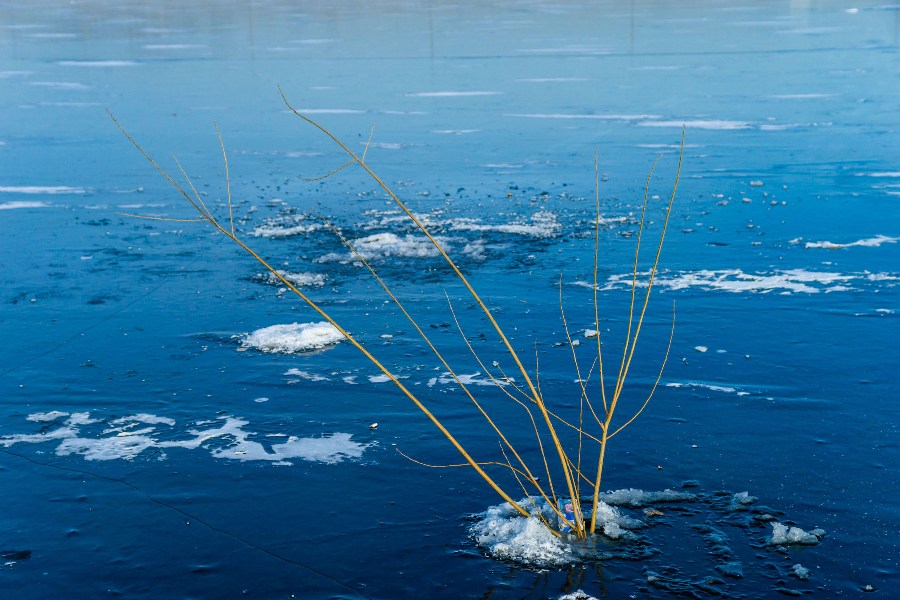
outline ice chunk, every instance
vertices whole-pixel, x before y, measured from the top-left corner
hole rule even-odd
[[[268,284],[275,285],[283,285],[282,278],[297,287],[311,286],[312,287],[322,287],[325,283],[327,275],[315,273],[295,273],[282,270],[276,270],[277,275],[270,272],[263,274],[259,274],[257,278]]]
[[[47,195],[70,194],[85,194],[86,190],[80,187],[62,186],[0,186],[0,193],[38,194]]]
[[[554,536],[537,516],[541,515],[549,522],[554,522],[556,517],[551,508],[539,498],[525,499],[518,503],[534,516],[528,518],[521,516],[513,507],[506,503],[491,507],[479,516],[479,520],[471,526],[470,532],[475,542],[494,558],[542,567],[559,567],[577,562],[581,554],[577,546],[570,543],[565,539]]]
[[[40,422],[52,421],[64,416],[68,416],[69,413],[58,411],[51,411],[47,412],[39,413],[34,413],[27,416],[27,420],[31,421]]]
[[[629,530],[644,527],[643,522],[624,515],[616,508],[605,502],[599,501],[597,509],[597,522],[602,528],[603,534],[610,539],[628,539],[633,537]]]
[[[510,380],[500,378],[492,379],[489,377],[483,379],[481,371],[473,374],[456,374],[456,378],[449,372],[443,372],[440,376],[429,379],[427,384],[430,388],[437,384],[448,385],[458,385],[458,383],[467,386],[492,386],[496,385],[501,386],[509,385]]]
[[[634,508],[639,508],[652,503],[679,502],[696,500],[696,495],[686,492],[668,489],[656,492],[649,492],[638,489],[629,488],[606,492],[603,495],[603,501],[612,506],[624,506]]]
[[[799,579],[804,581],[809,579],[810,575],[810,571],[799,563],[792,566],[791,573]]]
[[[753,503],[758,499],[754,496],[752,496],[746,491],[736,493],[732,496],[731,505],[731,510],[743,510],[747,506]]]
[[[733,130],[748,129],[752,127],[749,122],[732,120],[686,120],[670,121],[658,120],[656,121],[645,121],[637,123],[639,126],[666,127],[712,130]]]
[[[818,529],[807,532],[798,527],[789,527],[777,521],[772,523],[773,530],[772,537],[766,542],[770,545],[816,545],[825,534],[824,530]]]
[[[539,238],[548,238],[557,236],[560,232],[561,226],[555,214],[548,211],[540,211],[531,216],[530,223],[484,224],[468,218],[453,219],[447,222],[448,226],[454,230],[488,232],[495,232],[522,235]]]
[[[836,243],[828,241],[812,242],[807,242],[804,248],[842,249],[852,247],[877,247],[883,244],[894,243],[900,242],[900,237],[893,237],[882,235],[877,235],[873,237],[862,239],[853,242],[845,243]]]
[[[253,348],[264,352],[275,353],[299,353],[327,347],[340,342],[344,337],[332,324],[324,322],[283,324],[266,327],[247,334],[242,343],[242,348]]]
[[[298,377],[299,379],[311,381],[315,382],[324,381],[328,381],[328,378],[321,375],[316,374],[294,368],[292,368],[284,373],[285,376],[289,376]]]
[[[463,97],[486,96],[497,95],[502,92],[490,91],[435,91],[433,92],[428,92],[408,93],[407,96],[412,97]]]
[[[595,598],[587,594],[582,590],[580,589],[575,592],[570,594],[566,594],[560,597],[559,600],[598,600]]]
[[[8,210],[28,208],[37,208],[48,207],[52,205],[43,202],[37,201],[12,201],[10,202],[0,203],[0,210]]]

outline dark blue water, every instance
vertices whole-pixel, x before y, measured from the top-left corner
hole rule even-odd
[[[595,597],[857,597],[869,585],[880,598],[900,596],[897,377],[900,112],[897,52],[900,11],[871,3],[604,3],[584,7],[542,2],[380,3],[122,4],[0,3],[0,372],[0,589],[4,597],[557,598],[580,589]],[[495,438],[371,277],[325,228],[274,237],[262,234],[315,224],[320,211],[353,240],[394,233],[371,247],[373,264],[461,373],[487,380],[460,337],[446,298],[485,362],[508,361],[472,301],[440,259],[420,249],[392,202],[357,168],[311,183],[345,161],[337,146],[285,109],[277,88],[360,152],[376,124],[366,160],[446,244],[492,309],[531,371],[538,365],[544,397],[562,412],[577,411],[579,388],[559,310],[559,285],[585,371],[592,360],[583,332],[593,328],[592,281],[595,152],[601,172],[600,296],[608,356],[620,353],[627,321],[629,275],[645,178],[655,159],[648,234],[658,235],[685,125],[684,163],[657,284],[623,403],[638,406],[653,384],[668,341],[672,302],[678,315],[670,359],[655,398],[636,424],[611,443],[603,488],[691,489],[697,500],[666,507],[626,556],[550,568],[493,559],[469,537],[473,517],[501,499],[468,469],[424,469],[395,451],[435,464],[458,463],[459,457],[413,406],[346,342],[294,355],[242,347],[246,334],[271,326],[322,320],[300,301],[264,280],[258,265],[210,228],[196,223],[138,220],[121,213],[192,219],[191,209],[118,131],[106,108],[174,175],[176,154],[211,209],[228,214],[216,121],[227,145],[237,231],[278,268],[307,277],[305,290],[420,395],[481,460],[502,460]],[[765,513],[784,523],[828,532],[817,546],[770,547]],[[491,386],[475,386],[499,417],[515,422],[519,409]],[[750,511],[731,511],[728,498],[745,490],[758,499]],[[525,452],[535,452],[526,428],[515,432]],[[795,563],[810,570],[808,581],[792,574]]]

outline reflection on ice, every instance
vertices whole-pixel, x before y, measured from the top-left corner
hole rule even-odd
[[[286,441],[268,446],[253,439],[256,434],[243,429],[250,422],[235,417],[225,416],[213,421],[198,423],[209,427],[187,429],[188,437],[178,439],[174,430],[176,423],[174,419],[143,413],[115,419],[105,422],[106,428],[99,432],[93,429],[85,434],[84,428],[102,422],[90,417],[89,413],[69,413],[58,411],[30,414],[27,419],[34,422],[57,424],[56,428],[34,434],[17,434],[0,436],[0,446],[8,447],[16,444],[58,442],[55,453],[59,456],[78,454],[89,460],[132,460],[147,450],[172,448],[193,449],[203,448],[215,440],[215,447],[208,447],[211,457],[244,461],[267,461],[288,466],[293,459],[331,464],[361,457],[370,444],[354,442],[351,434],[338,432],[320,437],[301,437],[274,433],[274,437],[287,437]]]

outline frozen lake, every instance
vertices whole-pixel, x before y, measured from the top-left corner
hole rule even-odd
[[[900,8],[876,3],[808,2],[479,2],[139,3],[0,2],[0,383],[0,590],[14,598],[467,598],[520,599],[697,597],[900,597],[898,443],[900,264]],[[524,428],[511,431],[524,453],[538,456],[519,408],[486,375],[495,360],[508,369],[509,358],[453,273],[393,203],[357,166],[317,180],[346,161],[337,145],[287,110],[277,86],[296,107],[332,130],[367,162],[441,241],[488,304],[555,411],[578,415],[580,388],[559,306],[562,289],[567,322],[586,376],[593,342],[594,156],[599,160],[601,216],[598,282],[605,356],[618,357],[626,334],[632,263],[645,182],[651,167],[648,239],[658,235],[685,133],[683,168],[653,295],[622,402],[634,410],[652,388],[668,343],[673,302],[678,313],[668,363],[647,411],[610,444],[602,483],[607,499],[624,534],[604,536],[588,554],[527,535],[499,498],[471,469],[428,469],[402,456],[437,465],[459,463],[459,455],[384,375],[258,264],[205,224],[135,219],[128,214],[191,220],[191,208],[117,130],[106,109],[172,174],[180,160],[203,201],[219,216],[229,213],[217,124],[227,149],[236,232],[369,348],[484,461],[503,461],[497,439],[382,289],[316,215],[322,213],[360,249],[494,416]],[[477,364],[456,327],[455,317],[486,364]],[[646,271],[654,242],[647,242],[640,269]]]

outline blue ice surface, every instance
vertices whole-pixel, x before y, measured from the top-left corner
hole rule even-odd
[[[249,4],[0,4],[0,332],[0,450],[0,587],[13,598],[126,596],[130,597],[555,598],[580,588],[597,597],[696,595],[765,598],[787,589],[827,599],[873,587],[888,597],[900,594],[897,405],[900,158],[896,7],[864,3],[715,2],[562,4],[545,2],[458,3],[295,3],[274,0]],[[748,491],[784,520],[829,532],[820,545],[780,553],[763,545],[767,529],[693,509],[697,528],[659,530],[643,557],[544,571],[488,559],[467,536],[467,519],[500,499],[469,470],[427,470],[394,451],[436,464],[458,462],[458,456],[403,396],[348,344],[293,356],[241,350],[240,336],[270,325],[321,321],[307,306],[257,277],[261,269],[222,237],[200,224],[137,220],[122,213],[187,219],[192,210],[116,129],[106,108],[174,175],[176,154],[209,206],[225,215],[224,173],[213,121],[227,144],[238,231],[279,268],[328,277],[308,293],[403,377],[482,460],[499,460],[496,441],[462,395],[440,380],[442,369],[365,271],[345,260],[317,260],[346,250],[327,229],[281,238],[249,237],[256,227],[314,222],[319,211],[353,240],[379,233],[412,234],[384,193],[356,168],[310,183],[345,160],[334,143],[287,111],[276,88],[360,152],[376,124],[366,160],[448,243],[533,373],[537,351],[543,394],[562,411],[577,411],[579,392],[559,312],[560,280],[569,324],[589,365],[591,328],[595,152],[601,171],[600,295],[607,356],[617,357],[626,330],[629,274],[645,178],[653,162],[649,239],[658,234],[685,126],[684,163],[658,281],[624,401],[638,404],[652,385],[667,343],[673,302],[677,321],[671,356],[656,397],[637,423],[611,444],[603,487],[660,490],[696,479],[705,493]],[[436,257],[388,256],[373,262],[464,375],[481,371],[460,338],[444,294],[485,360],[509,363],[458,282]],[[502,393],[484,386],[484,398],[504,418],[517,418]],[[710,548],[708,530],[731,539],[726,564]],[[309,452],[275,460],[276,445],[306,444]],[[325,442],[349,438],[362,451],[340,453]],[[539,215],[546,236],[515,232]],[[788,577],[797,562],[811,570],[809,582]],[[244,425],[218,435],[199,435],[237,419]]]

